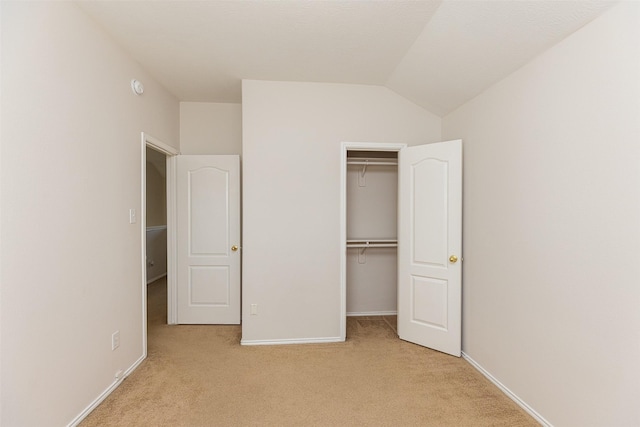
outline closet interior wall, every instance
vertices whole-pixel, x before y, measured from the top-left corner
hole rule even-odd
[[[347,200],[347,233],[346,266],[347,296],[346,307],[348,316],[387,315],[397,314],[397,223],[397,189],[398,185],[397,162],[397,152],[382,152],[348,151],[347,156],[346,194]]]

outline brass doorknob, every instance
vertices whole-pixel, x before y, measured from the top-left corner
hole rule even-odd
[[[234,245],[231,247],[231,250],[235,252],[236,251],[238,250],[238,246]]]
[[[458,257],[454,255],[451,255],[449,259],[450,262],[452,263],[456,263],[458,261]]]

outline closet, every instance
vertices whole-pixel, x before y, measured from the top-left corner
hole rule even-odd
[[[386,315],[395,315],[397,311],[397,192],[398,186],[397,151],[370,151],[348,150],[346,162],[346,232],[347,316]]]
[[[461,312],[462,174],[462,140],[410,146],[403,144],[342,142],[341,199],[341,229],[342,258],[341,262],[340,339],[346,339],[346,316],[397,315],[397,332],[401,339],[457,356],[461,355]]]

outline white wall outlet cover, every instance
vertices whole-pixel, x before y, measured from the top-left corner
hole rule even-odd
[[[142,95],[144,92],[144,88],[143,84],[139,81],[135,79],[132,79],[131,82],[131,87],[134,93],[138,95]]]

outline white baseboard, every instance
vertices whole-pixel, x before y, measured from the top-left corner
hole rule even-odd
[[[167,275],[166,271],[165,273],[159,275],[155,277],[149,279],[148,277],[147,281],[147,285],[163,277],[167,276]]]
[[[395,311],[382,311],[360,312],[348,312],[345,314],[349,317],[370,316],[390,316],[397,315],[397,310]]]
[[[249,340],[241,339],[241,345],[278,345],[301,344],[308,344],[327,343],[344,342],[344,340],[339,337],[327,337],[323,338],[317,338],[295,339],[268,340]]]
[[[519,406],[528,413],[538,422],[543,426],[548,427],[554,427],[549,422],[515,394],[492,375],[467,354],[462,351],[462,358],[464,359],[472,366],[481,373],[495,385],[512,400]]]
[[[123,373],[121,377],[117,379],[105,390],[88,406],[75,418],[68,425],[68,427],[75,427],[78,425],[117,388],[146,358],[146,354],[140,357],[136,362]]]

